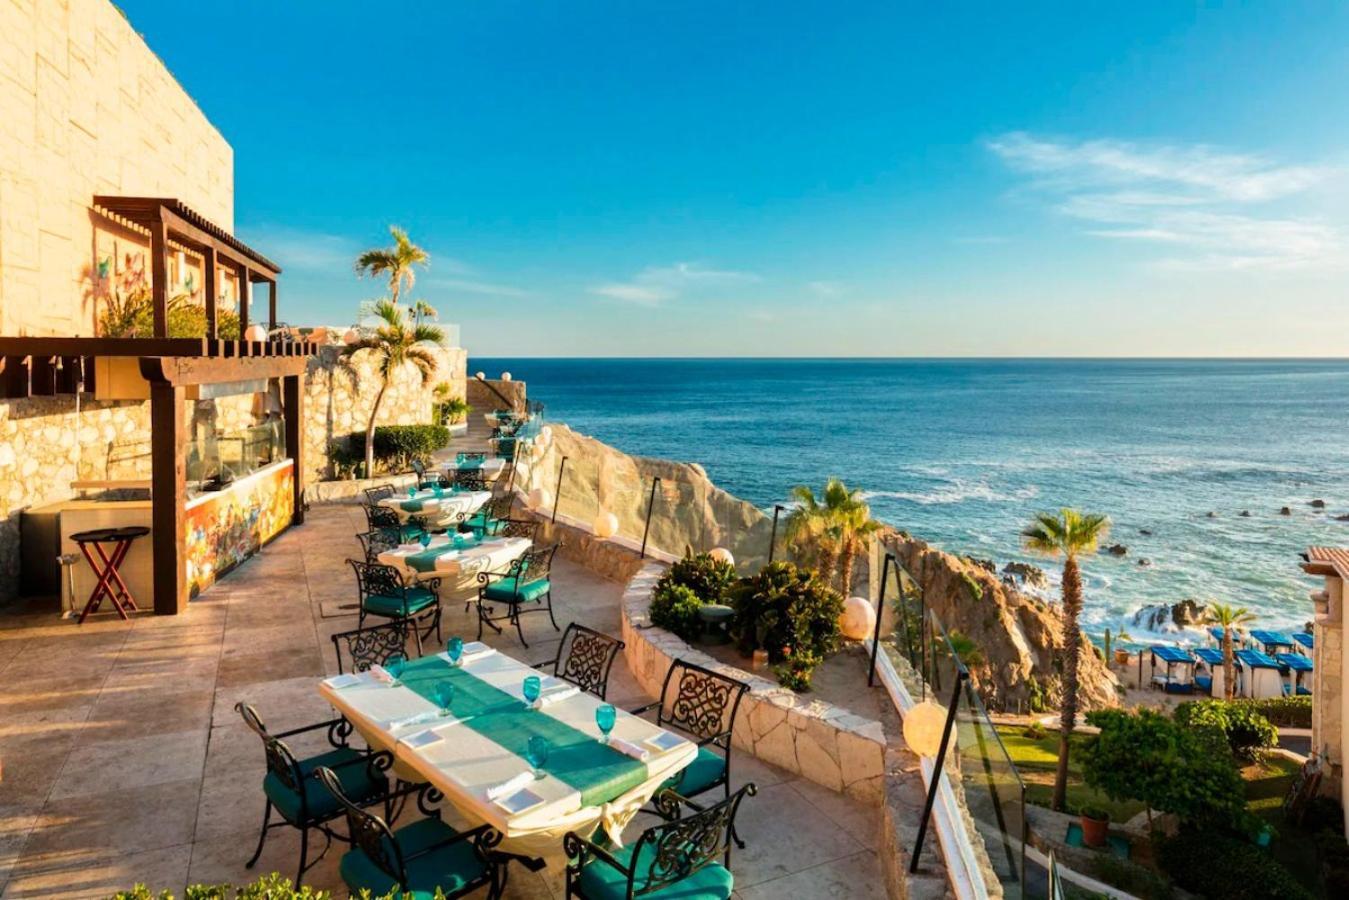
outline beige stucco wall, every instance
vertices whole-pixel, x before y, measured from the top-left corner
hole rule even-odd
[[[233,150],[115,6],[105,0],[8,0],[0,4],[0,335],[90,335],[94,333],[94,284],[90,276],[95,258],[136,243],[137,237],[100,224],[97,230],[89,207],[94,194],[177,197],[223,228],[233,230]]]
[[[1313,692],[1312,752],[1325,754],[1330,768],[1327,776],[1322,781],[1322,791],[1338,798],[1344,794],[1345,769],[1343,756],[1346,723],[1344,705],[1346,697],[1343,689],[1345,679],[1343,646],[1344,642],[1343,616],[1344,582],[1338,576],[1330,575],[1325,578],[1324,601],[1315,603],[1313,669],[1311,688]]]

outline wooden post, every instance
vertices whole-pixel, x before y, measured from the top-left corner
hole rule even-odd
[[[286,447],[287,455],[293,460],[293,475],[294,507],[292,524],[304,524],[303,492],[304,488],[304,416],[303,385],[304,375],[290,375],[282,377],[282,398]]]
[[[213,340],[218,338],[218,314],[217,301],[218,297],[217,266],[217,256],[215,248],[211,246],[206,246],[203,251],[203,281],[204,303],[206,319],[206,337]]]
[[[249,269],[245,266],[241,266],[237,271],[239,286],[238,294],[239,320],[239,339],[244,341],[244,335],[249,325]]]
[[[168,250],[166,225],[157,212],[150,224],[151,286],[154,336],[159,338],[168,337],[168,290],[167,257]]]
[[[151,423],[153,592],[155,613],[161,615],[176,615],[184,611],[188,600],[185,573],[185,489],[186,473],[185,388],[163,381],[151,381],[150,389]]]
[[[278,291],[277,282],[274,280],[269,282],[269,333],[277,327],[278,317],[277,318],[278,306],[278,302],[277,295]]]

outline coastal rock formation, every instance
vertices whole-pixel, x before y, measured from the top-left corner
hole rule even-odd
[[[1130,621],[1135,628],[1145,631],[1164,633],[1201,625],[1205,622],[1206,614],[1205,607],[1193,600],[1187,599],[1174,604],[1155,604],[1142,607],[1133,614]]]
[[[1119,544],[1115,544],[1106,548],[1106,552],[1114,556],[1121,557],[1127,555],[1128,549],[1125,545]]]
[[[1239,514],[1241,517],[1245,517],[1249,518],[1253,514],[1248,510],[1244,510]]]
[[[1048,685],[1059,677],[1064,640],[1062,624],[1056,609],[1011,587],[985,569],[886,527],[880,534],[881,541],[920,586],[927,607],[935,611],[947,629],[957,631],[977,648],[980,661],[971,668],[979,689],[992,709],[1014,709],[1045,693]],[[1080,701],[1085,711],[1119,704],[1116,677],[1089,648],[1081,656],[1079,667],[1081,684]],[[978,600],[968,585],[979,585]],[[1082,647],[1090,646],[1084,635]]]
[[[1314,499],[1310,502],[1310,506],[1315,509],[1324,509],[1326,506],[1326,502],[1322,499]]]
[[[1042,589],[1048,587],[1049,581],[1044,571],[1031,564],[1012,561],[1004,565],[1002,569],[1005,583],[1010,580],[1014,586],[1018,583],[1028,587]]]
[[[1283,516],[1291,516],[1292,514],[1291,507],[1285,506],[1280,508],[1279,514]]]

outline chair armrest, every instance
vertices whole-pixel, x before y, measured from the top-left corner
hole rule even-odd
[[[280,739],[314,731],[323,728],[330,728],[346,720],[340,715],[339,717],[300,727],[271,735],[272,737]]]
[[[493,578],[502,579],[510,577],[514,577],[516,573],[511,571],[485,571],[477,573],[476,578],[479,583],[485,585]]]
[[[697,746],[701,747],[714,744],[728,750],[728,745],[732,735],[732,729],[727,730],[701,739],[696,742]]]
[[[560,660],[561,653],[559,648],[559,654],[550,659],[530,664],[531,668],[540,669],[546,666],[552,666],[556,673],[556,667]]]
[[[606,863],[625,875],[631,876],[631,870],[624,866],[604,848],[574,832],[569,832],[564,835],[563,842],[564,851],[569,860],[575,858],[579,867],[584,865],[584,856],[588,854]]]
[[[368,773],[372,779],[387,772],[393,766],[394,758],[389,751],[382,750],[372,752],[368,751],[356,758],[328,766],[332,771],[356,765],[363,765],[367,767]]]
[[[481,852],[483,848],[478,840],[491,830],[491,825],[485,824],[470,830],[459,832],[451,837],[438,841],[410,854],[404,854],[404,862],[409,862],[471,838]]]

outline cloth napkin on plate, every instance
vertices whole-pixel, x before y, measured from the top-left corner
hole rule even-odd
[[[359,675],[348,673],[340,675],[333,676],[324,680],[324,684],[334,690],[339,690],[359,684],[364,680]]]
[[[636,744],[620,738],[611,737],[607,745],[624,754],[640,761],[645,762],[650,759],[651,753],[646,749]]]
[[[579,687],[572,685],[568,685],[548,691],[542,693],[536,702],[535,707],[541,709],[556,703],[560,702],[578,694],[580,691]]]
[[[417,714],[388,721],[386,726],[389,730],[393,730],[437,721],[440,718],[438,710],[429,710]]]
[[[526,771],[518,774],[504,782],[488,788],[487,793],[487,799],[493,801],[512,794],[532,783],[535,779],[532,772]]]
[[[486,657],[496,652],[495,649],[481,642],[475,641],[464,644],[460,658],[465,662],[469,662]]]

